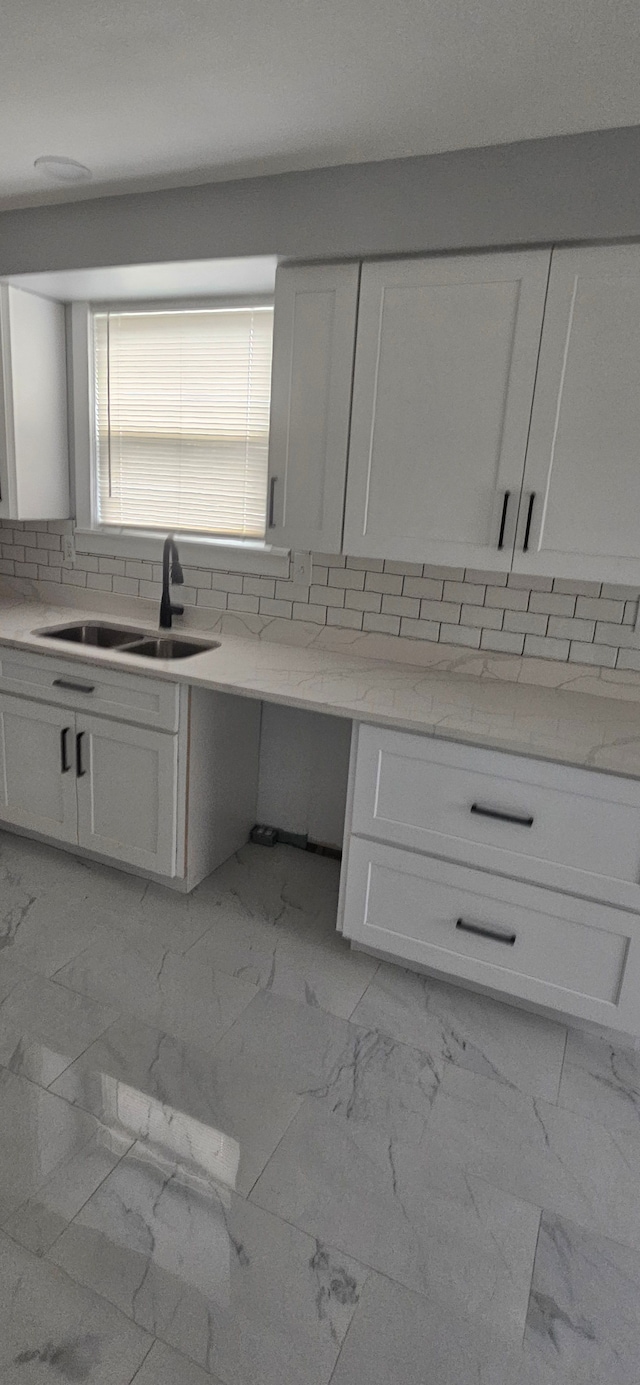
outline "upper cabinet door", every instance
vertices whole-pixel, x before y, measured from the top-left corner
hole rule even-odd
[[[269,484],[267,542],[291,548],[336,553],[341,547],[359,275],[358,264],[305,266],[284,266],[278,270],[276,279],[269,464]]]
[[[0,517],[18,520],[67,518],[70,512],[65,330],[64,305],[2,283],[0,287]]]
[[[549,252],[534,251],[370,263],[362,268],[344,543],[344,551],[352,555],[508,570],[511,563],[549,267]]]
[[[514,561],[515,571],[636,584],[640,583],[640,246],[562,249],[553,253]]]

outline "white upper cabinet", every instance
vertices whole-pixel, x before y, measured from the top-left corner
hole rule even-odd
[[[359,266],[355,264],[285,266],[277,270],[276,282],[269,461],[267,541],[275,545],[326,552],[339,552],[341,547],[358,290]]]
[[[64,306],[2,283],[0,287],[0,518],[21,520],[67,518],[70,514]]]
[[[535,251],[374,262],[363,266],[359,310],[344,541],[344,552],[353,555],[508,570],[511,565],[549,266],[549,251]]]
[[[640,583],[640,245],[561,249],[553,253],[514,561],[515,571],[636,584]]]

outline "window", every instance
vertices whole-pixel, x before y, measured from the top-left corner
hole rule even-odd
[[[206,307],[191,309],[93,311],[93,346],[95,441],[94,510],[99,525],[189,532],[241,539],[263,539],[265,530],[273,309],[267,306]]]

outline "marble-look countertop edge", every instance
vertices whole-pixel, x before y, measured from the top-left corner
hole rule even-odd
[[[183,633],[221,639],[220,649],[199,654],[181,664],[104,650],[72,647],[34,633],[43,627],[89,620],[120,623],[153,630],[143,621],[76,606],[66,607],[12,597],[0,599],[0,647],[19,649],[87,665],[239,695],[292,707],[569,765],[640,778],[640,702],[590,693],[419,665],[374,659],[362,655],[214,631],[187,629]]]

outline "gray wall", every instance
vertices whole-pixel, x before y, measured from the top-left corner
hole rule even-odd
[[[424,157],[257,178],[152,193],[134,194],[0,212],[0,274],[111,264],[273,253],[292,258],[350,256],[583,239],[590,240],[640,236],[640,126]]]

